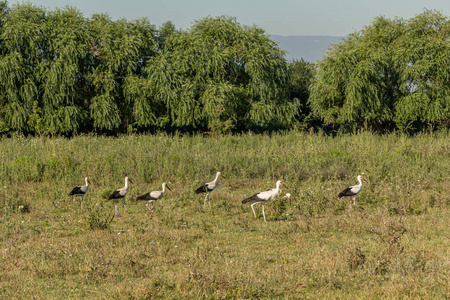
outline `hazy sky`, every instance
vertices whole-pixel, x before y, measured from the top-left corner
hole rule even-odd
[[[398,17],[408,19],[422,13],[425,9],[438,10],[446,15],[450,15],[450,0],[329,0],[196,0],[39,0],[21,1],[15,0],[8,0],[9,5],[28,2],[51,9],[58,7],[73,6],[82,11],[85,17],[89,17],[94,13],[106,13],[113,19],[125,18],[131,20],[146,17],[153,24],[158,26],[167,21],[172,21],[177,28],[185,29],[190,27],[193,21],[209,16],[229,15],[237,18],[238,23],[248,25],[255,25],[262,28],[269,34],[288,35],[319,35],[344,36],[355,31],[359,31],[366,25],[370,25],[374,18],[378,16],[384,16],[390,18]]]

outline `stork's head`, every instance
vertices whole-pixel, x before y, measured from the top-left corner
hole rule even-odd
[[[167,182],[163,182],[162,186],[163,184],[163,190],[164,188],[165,187],[166,187],[171,191],[170,187],[165,183]]]
[[[280,185],[286,188],[288,188],[280,181],[282,180],[278,180],[276,183],[276,186],[279,187]]]
[[[290,204],[291,204],[291,195],[292,194],[288,193],[282,198],[287,198],[288,199]]]
[[[226,179],[224,175],[223,176],[221,172],[217,172],[217,175],[219,175],[225,179]]]
[[[360,180],[367,182],[366,178],[365,180],[361,175],[357,175],[359,176],[357,177],[359,181]]]

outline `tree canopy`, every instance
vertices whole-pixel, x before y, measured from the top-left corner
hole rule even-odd
[[[359,127],[364,125],[379,129],[395,125],[401,129],[410,128],[414,122],[448,122],[450,115],[450,19],[437,11],[427,11],[409,20],[395,19],[391,20],[383,17],[376,18],[374,22],[359,32],[353,33],[342,42],[329,49],[327,56],[317,64],[316,73],[311,86],[310,104],[313,111],[326,122],[335,123],[342,126]]]
[[[132,21],[122,20],[112,21],[106,14],[97,14],[85,19],[78,10],[68,7],[51,11],[29,4],[20,4],[3,10],[1,33],[2,38],[0,64],[0,118],[4,129],[50,134],[97,130],[114,130],[131,126],[140,128],[172,126],[179,127],[186,126],[206,128],[219,132],[226,132],[237,126],[249,127],[253,125],[289,126],[295,120],[300,108],[298,101],[287,97],[286,83],[288,79],[287,66],[283,53],[262,29],[255,26],[242,26],[232,17],[207,17],[196,22],[189,30],[179,32],[171,22],[167,22],[158,29],[145,19]]]
[[[112,20],[107,14],[95,14],[87,19],[74,7],[50,10],[28,3],[8,6],[5,0],[0,2],[0,133],[17,131],[35,134],[75,134],[81,132],[121,132],[159,128],[198,128],[203,131],[222,132],[255,128],[288,128],[320,118],[325,124],[330,123],[344,129],[366,126],[379,130],[398,128],[405,129],[426,123],[450,125],[450,20],[440,12],[426,11],[410,20],[379,18],[361,31],[351,34],[340,43],[330,48],[325,58],[315,64],[301,60],[287,62],[283,51],[262,28],[239,24],[235,18],[227,16],[209,17],[198,20],[187,30],[178,30],[170,20],[157,28],[146,19],[132,20]]]
[[[293,121],[299,109],[298,102],[287,99],[287,65],[283,57],[283,53],[261,28],[242,26],[234,18],[224,17],[212,18],[208,17],[196,22],[190,30],[168,36],[160,55],[154,56],[145,70],[145,76],[130,79],[128,87],[135,92],[129,92],[136,101],[134,107],[139,125],[156,125],[169,120],[176,126],[204,126],[213,130],[226,131],[241,123],[262,125],[269,124],[287,125]],[[158,119],[152,108],[159,108],[170,110],[165,120]]]

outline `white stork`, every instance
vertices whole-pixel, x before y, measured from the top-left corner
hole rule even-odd
[[[153,209],[153,205],[154,201],[155,201],[162,198],[164,193],[165,193],[165,189],[166,187],[170,190],[171,190],[169,186],[165,183],[167,182],[163,182],[162,187],[162,191],[152,191],[143,195],[137,197],[136,200],[137,201],[141,200],[144,201],[148,201],[148,203],[146,205],[148,209],[151,210],[152,214],[154,214]],[[149,207],[150,202],[152,204],[151,209]]]
[[[211,206],[210,204],[209,195],[215,188],[216,187],[219,176],[226,178],[220,173],[222,172],[217,172],[215,179],[212,181],[204,184],[196,189],[195,192],[196,194],[205,193],[206,193],[206,196],[204,200],[204,208],[206,205],[206,200],[208,199],[209,206]]]
[[[353,204],[356,205],[356,196],[362,189],[363,185],[362,181],[368,182],[366,181],[368,180],[364,179],[360,174],[359,176],[358,174],[357,179],[359,183],[360,184],[348,187],[341,192],[340,192],[338,196],[339,198],[348,197],[352,197],[353,201]],[[351,201],[350,204],[350,210],[352,206],[352,205]]]
[[[117,210],[118,200],[121,199],[122,199],[124,206],[124,207],[126,211],[125,197],[128,191],[128,182],[133,183],[132,180],[127,177],[125,177],[125,186],[121,188],[116,190],[112,193],[108,199],[109,200],[114,199],[115,201],[115,213],[117,216]]]
[[[262,204],[262,210],[265,223],[266,221],[264,209],[265,202],[275,199],[281,191],[280,189],[280,185],[286,188],[286,187],[279,179],[276,183],[276,188],[272,189],[252,195],[251,197],[247,198],[242,201],[242,204],[251,203],[251,207],[253,211],[255,218],[255,222],[256,220],[256,214],[253,207],[255,204],[260,203]]]
[[[87,176],[86,178],[85,176],[85,181],[86,185],[82,186],[78,186],[74,187],[70,193],[69,192],[69,196],[73,195],[73,200],[74,202],[77,195],[81,196],[81,208],[82,210],[83,201],[84,197],[88,190],[88,184],[90,183]]]
[[[290,204],[291,204],[291,194],[290,193],[286,193],[285,197],[284,195],[283,198],[287,198],[288,199]]]

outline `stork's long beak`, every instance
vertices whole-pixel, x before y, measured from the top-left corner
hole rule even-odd
[[[287,189],[287,188],[282,182],[281,185]]]
[[[172,191],[170,187],[166,184],[166,187],[171,191]]]
[[[91,184],[91,183],[88,179],[88,183]]]
[[[226,179],[224,175],[220,174],[222,178],[223,177],[225,179]]]
[[[368,183],[368,181],[366,179],[362,178],[360,179]]]
[[[132,180],[130,179],[128,179],[129,182],[134,184]]]

